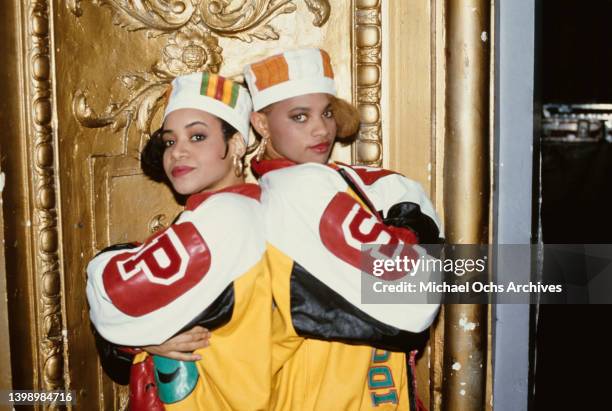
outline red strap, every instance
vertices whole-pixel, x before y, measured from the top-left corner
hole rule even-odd
[[[154,364],[151,356],[147,356],[145,360],[136,364],[132,364],[130,372],[129,393],[129,411],[164,411],[165,408],[158,395],[158,390],[154,374]]]
[[[357,173],[365,185],[370,185],[374,184],[378,180],[386,176],[395,174],[402,175],[394,171],[383,169],[373,168],[375,169],[369,169],[365,167],[355,166],[349,165],[339,162],[336,163],[350,169]]]
[[[409,359],[408,364],[409,362],[410,371],[412,375],[412,388],[416,402],[416,411],[427,411],[427,409],[417,394],[416,366],[416,355],[418,354],[418,350],[412,350],[409,354]]]

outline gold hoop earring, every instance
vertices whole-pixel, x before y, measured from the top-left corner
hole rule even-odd
[[[239,158],[238,154],[234,154],[232,158],[232,160],[234,171],[236,177],[243,177],[244,167],[240,157]]]
[[[270,139],[269,135],[265,134],[267,135],[264,135],[257,150],[255,157],[258,162],[261,160],[265,152],[266,147]]]

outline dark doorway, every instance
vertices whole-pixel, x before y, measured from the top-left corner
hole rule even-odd
[[[543,108],[542,131],[539,143],[541,158],[541,238],[545,244],[608,244],[612,242],[612,0],[542,0],[540,4],[540,48],[537,78]],[[612,362],[608,351],[612,342],[608,330],[612,315],[612,305],[560,305],[540,305],[537,321],[534,400],[531,408],[537,410],[564,410],[609,409],[608,378],[601,378],[611,370]],[[589,279],[585,265],[579,263],[571,269],[573,290],[589,301]],[[552,263],[544,258],[544,268]],[[536,201],[540,200],[538,191]]]

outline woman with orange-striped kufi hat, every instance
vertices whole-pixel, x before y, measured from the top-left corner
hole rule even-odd
[[[357,109],[343,99],[338,98],[332,65],[328,53],[320,49],[311,48],[289,51],[269,57],[245,67],[244,73],[253,101],[255,112],[252,116],[252,123],[257,134],[262,137],[257,157],[272,158],[285,157],[300,163],[311,161],[326,162],[331,153],[334,142],[349,144],[353,141],[359,128],[360,121]],[[274,121],[280,116],[285,115],[284,110],[298,100],[309,99],[313,109],[319,109],[317,115],[326,117],[330,135],[325,138],[300,139],[301,145],[288,146],[286,138],[282,138],[280,133],[275,130],[260,132],[259,128],[278,127],[286,129],[285,125]]]
[[[248,65],[244,72],[256,111],[251,115],[251,123],[261,140],[257,158],[251,161],[251,169],[259,178],[273,292],[276,308],[284,322],[285,335],[274,337],[273,372],[276,377],[271,401],[277,404],[274,410],[417,410],[405,353],[421,348],[427,337],[427,329],[437,314],[438,304],[363,304],[361,292],[361,274],[372,257],[362,253],[362,247],[374,242],[399,245],[439,241],[439,223],[432,204],[418,184],[394,172],[371,167],[356,167],[328,161],[335,142],[350,142],[360,127],[358,110],[337,96],[330,56],[323,50],[310,48],[284,52]],[[406,246],[400,256],[430,258],[425,253]]]

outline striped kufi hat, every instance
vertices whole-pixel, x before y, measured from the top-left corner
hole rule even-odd
[[[189,108],[201,110],[214,115],[224,120],[240,132],[246,144],[248,145],[250,115],[252,111],[252,103],[247,89],[236,82],[216,74],[205,72],[201,72],[176,77],[172,82],[168,100],[164,115],[164,119],[172,112],[179,109]]]
[[[273,103],[297,96],[314,93],[326,93],[336,96],[336,89],[333,72],[329,55],[324,50],[313,48],[285,52],[246,66],[244,70],[245,78],[252,96],[254,108],[257,111]]]

